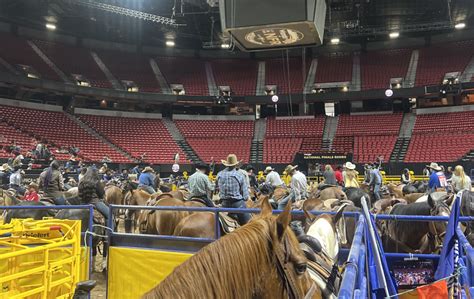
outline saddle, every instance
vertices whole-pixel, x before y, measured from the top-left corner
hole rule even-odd
[[[203,199],[198,197],[194,197],[189,200],[190,201],[196,202],[202,204],[207,207],[208,206],[207,202]]]
[[[219,220],[221,227],[225,234],[228,234],[234,231],[241,226],[239,224],[236,220],[229,216],[228,215],[227,213],[219,213]]]

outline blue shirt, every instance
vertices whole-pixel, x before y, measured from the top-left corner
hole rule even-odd
[[[429,188],[433,191],[434,191],[438,188],[442,188],[447,187],[447,183],[446,178],[443,172],[439,171],[441,172],[434,172],[430,175],[429,182]]]
[[[145,172],[147,173],[141,173],[139,177],[139,186],[147,186],[154,187],[154,180],[155,178],[153,174],[149,172]]]
[[[217,178],[217,185],[219,189],[219,195],[221,200],[232,200],[236,201],[241,200],[247,200],[249,196],[248,188],[249,187],[245,178],[239,171],[234,168],[232,169],[226,168],[218,173]]]

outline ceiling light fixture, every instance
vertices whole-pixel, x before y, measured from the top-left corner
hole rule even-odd
[[[458,29],[462,29],[466,27],[466,24],[464,23],[459,23],[455,25],[455,28]]]
[[[398,38],[399,36],[399,32],[391,32],[389,35],[390,38],[395,39],[393,38]]]
[[[336,44],[336,45],[340,43],[340,39],[338,38],[332,38],[331,41],[332,44]]]
[[[167,40],[165,44],[166,44],[166,46],[170,47],[174,47],[175,46],[175,42],[172,40]]]
[[[51,23],[46,23],[46,25],[45,25],[47,29],[52,30],[56,30],[56,25]]]
[[[230,44],[228,43],[222,43],[221,46],[222,49],[229,49],[230,48]]]

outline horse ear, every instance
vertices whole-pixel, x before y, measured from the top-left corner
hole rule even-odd
[[[261,213],[259,213],[263,216],[268,216],[272,214],[272,210],[273,210],[271,205],[270,205],[268,197],[264,197],[261,203]]]
[[[431,194],[429,194],[427,200],[428,203],[431,208],[434,208],[435,207],[435,203],[431,196]]]
[[[309,219],[312,223],[316,217],[316,216],[309,212],[307,210],[303,208],[304,213],[307,219]]]
[[[283,212],[277,217],[277,233],[278,239],[282,239],[284,233],[290,222],[291,218],[291,202],[289,201]]]

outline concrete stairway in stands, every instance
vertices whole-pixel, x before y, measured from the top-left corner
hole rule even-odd
[[[169,132],[173,139],[183,151],[186,155],[186,157],[188,161],[192,161],[193,163],[202,162],[202,161],[196,153],[184,138],[174,122],[171,119],[167,118],[163,118],[163,122],[168,131]]]
[[[254,122],[254,136],[251,144],[250,159],[250,163],[263,163],[263,141],[265,137],[266,131],[266,119],[260,119]]]
[[[398,138],[395,145],[390,157],[390,162],[403,162],[406,154],[407,153],[416,119],[416,115],[413,113],[405,113],[403,117],[400,129]]]
[[[419,50],[413,50],[411,56],[411,57],[405,78],[403,85],[404,88],[409,88],[414,87],[416,78],[417,66],[419,58]]]
[[[129,159],[134,162],[139,162],[138,159],[134,158],[130,153],[119,147],[113,143],[108,139],[86,124],[81,120],[70,113],[64,112],[67,117],[76,123],[90,134],[96,137],[104,143],[108,145],[118,152],[120,153]]]
[[[257,82],[256,87],[256,95],[265,95],[265,82],[266,70],[266,66],[265,61],[260,61],[258,64]]]
[[[311,63],[306,80],[304,89],[304,93],[305,93],[309,94],[312,91],[315,80],[315,76],[317,69],[318,63],[318,59],[316,58],[314,58]]]
[[[208,86],[209,94],[211,96],[217,96],[219,95],[219,91],[215,81],[215,79],[212,68],[210,62],[206,62],[205,67],[206,74]]]
[[[107,79],[111,84],[114,89],[118,90],[122,90],[124,89],[121,84],[114,76],[107,67],[97,54],[96,52],[91,51],[90,53],[97,65],[101,70],[103,72]]]
[[[152,58],[150,58],[149,62],[155,76],[160,86],[161,92],[165,94],[172,94],[172,93],[171,89],[163,75],[158,65],[154,59]]]
[[[474,75],[474,56],[473,56],[463,72],[460,79],[461,82],[471,82],[472,78]]]
[[[53,69],[54,72],[66,83],[72,83],[71,81],[65,73],[61,70],[40,50],[38,46],[36,46],[33,42],[28,40],[27,42],[31,47],[44,62]]]
[[[461,161],[466,162],[470,162],[474,161],[474,149],[472,150],[461,158]]]
[[[320,148],[324,151],[328,151],[332,149],[332,143],[336,133],[337,129],[338,122],[339,116],[334,116],[336,117],[326,117],[324,129],[323,134],[322,147]]]
[[[361,89],[361,76],[360,61],[360,57],[359,53],[354,53],[353,58],[352,80],[350,90],[355,91],[360,91]]]

